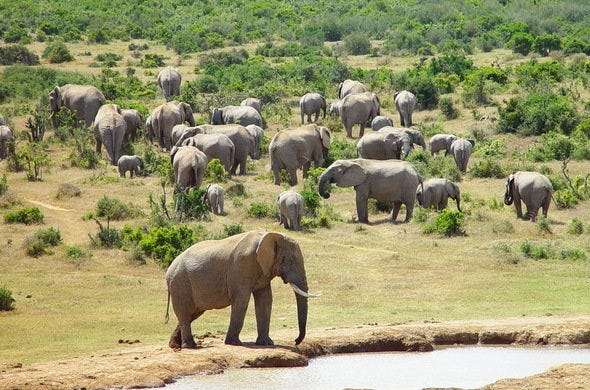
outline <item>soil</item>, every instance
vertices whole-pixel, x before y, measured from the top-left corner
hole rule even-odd
[[[440,323],[417,323],[382,325],[373,324],[347,328],[312,329],[303,343],[296,348],[291,338],[293,332],[283,331],[275,335],[275,347],[259,347],[249,344],[239,347],[223,345],[223,338],[211,337],[199,338],[200,348],[192,350],[173,350],[164,345],[154,345],[146,346],[122,340],[120,349],[73,359],[40,363],[24,366],[17,362],[13,362],[0,368],[0,389],[80,389],[160,387],[180,377],[198,373],[220,373],[229,368],[252,367],[283,367],[307,365],[308,359],[325,354],[388,351],[429,352],[439,345],[466,344],[532,344],[537,345],[590,344],[590,316],[561,318],[548,316],[540,318],[523,317],[514,319],[471,321],[459,321]],[[590,364],[566,364],[551,369],[541,374],[521,379],[504,379],[483,388],[487,389],[575,389],[590,388]],[[243,341],[254,338],[243,335]]]

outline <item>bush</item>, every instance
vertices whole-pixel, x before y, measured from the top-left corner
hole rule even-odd
[[[499,163],[495,160],[491,158],[487,158],[472,165],[470,171],[470,175],[474,177],[481,178],[503,178],[506,176],[506,172]]]
[[[4,173],[0,179],[0,196],[2,196],[7,193],[9,187],[8,186],[6,173],[5,175]]]
[[[4,222],[9,224],[20,223],[28,225],[33,224],[39,224],[43,222],[44,216],[40,210],[36,207],[31,207],[29,208],[25,208],[12,212],[10,212],[4,215]]]
[[[570,234],[576,235],[580,235],[584,233],[584,227],[583,223],[580,219],[576,218],[575,218],[570,221],[570,222],[567,227],[567,232]]]
[[[553,192],[553,197],[558,207],[563,209],[574,208],[578,204],[579,200],[577,196],[569,189],[560,189]]]
[[[449,209],[443,209],[437,216],[434,221],[425,225],[422,233],[429,234],[435,233],[447,236],[458,235],[464,235],[465,233],[463,225],[464,221],[464,214],[458,211],[453,211]]]
[[[194,231],[184,225],[177,225],[168,227],[156,227],[152,229],[146,234],[141,234],[139,245],[146,255],[151,256],[163,269],[167,268],[174,259],[182,252],[196,242]]]
[[[110,223],[109,219],[105,228],[100,221],[94,218],[94,220],[97,224],[99,228],[98,232],[95,236],[89,235],[89,237],[93,244],[98,247],[113,248],[119,248],[123,245],[120,232],[116,229],[110,227]]]
[[[541,233],[545,233],[552,234],[552,232],[550,228],[550,221],[546,218],[544,217],[542,217],[538,219],[537,226],[538,228]]]
[[[10,290],[5,287],[0,287],[0,311],[10,311],[14,309],[13,305],[15,301]]]
[[[540,244],[534,244],[527,240],[526,240],[521,243],[520,248],[521,253],[528,258],[537,259],[546,259],[548,258],[553,254],[548,246],[544,246]]]
[[[331,165],[334,161],[342,159],[348,159],[357,158],[357,153],[355,144],[344,139],[333,139],[331,142],[329,151],[328,152],[328,156],[323,160],[322,167],[326,168]]]
[[[245,232],[241,223],[233,223],[228,225],[224,224],[223,231],[223,233],[224,237],[228,237],[239,234]]]
[[[49,246],[56,246],[61,244],[62,240],[61,235],[59,229],[51,228],[47,229],[42,229],[38,231],[35,235],[36,238],[45,244]]]
[[[445,118],[445,119],[450,120],[458,118],[459,114],[459,112],[454,106],[452,98],[448,97],[444,97],[440,99],[438,103],[438,107],[441,111]]]
[[[81,197],[81,192],[80,188],[72,184],[67,183],[63,183],[58,186],[58,191],[56,197],[58,199],[77,197]]]
[[[531,51],[533,46],[534,40],[533,36],[531,34],[523,32],[518,32],[513,34],[511,39],[506,43],[506,47],[510,49],[515,53],[521,54],[524,56],[528,55]]]
[[[209,214],[209,208],[208,208],[204,197],[206,192],[206,188],[199,188],[197,189],[192,189],[189,191],[176,191],[175,196],[175,208],[177,217],[179,220],[192,219],[200,220],[206,218]]]
[[[371,50],[371,43],[369,39],[365,34],[361,33],[352,33],[344,38],[344,45],[345,49],[349,54],[354,55],[364,55],[368,54]]]
[[[225,169],[223,165],[218,158],[214,158],[209,161],[206,168],[205,177],[205,181],[209,183],[215,183],[226,182],[229,176],[229,173]]]
[[[312,217],[316,217],[318,213],[319,209],[321,205],[321,198],[319,194],[313,189],[306,189],[299,192],[299,194],[303,196],[304,203],[305,215]]]
[[[560,258],[563,260],[586,260],[587,258],[586,251],[585,251],[581,249],[562,249],[560,253]]]
[[[258,202],[252,202],[248,208],[246,212],[247,216],[255,218],[264,218],[266,217],[271,218],[275,218],[278,214],[276,208],[272,205],[267,204]]]
[[[39,57],[24,46],[20,45],[8,45],[10,46],[0,47],[0,65],[11,65],[15,64],[32,65],[39,65]]]
[[[498,234],[504,233],[502,234],[514,233],[515,230],[513,225],[510,221],[502,220],[500,221],[496,221],[492,223],[492,232]]]
[[[143,59],[140,60],[140,66],[144,68],[155,68],[162,67],[165,65],[164,61],[164,57],[163,55],[155,54],[145,54]]]
[[[47,45],[43,52],[42,57],[48,59],[50,63],[58,63],[69,62],[74,60],[74,58],[64,43],[60,41],[56,41]]]
[[[73,245],[65,247],[64,256],[69,259],[73,260],[77,260],[82,259],[89,258],[93,255],[92,254],[84,249],[74,245]]]
[[[136,217],[142,214],[140,210],[139,210],[133,206],[129,206],[125,204],[120,200],[115,198],[111,198],[104,195],[96,204],[95,211],[97,217],[101,218],[105,218],[111,220],[122,220],[131,218]]]

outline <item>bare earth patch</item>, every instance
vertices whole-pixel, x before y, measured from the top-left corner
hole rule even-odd
[[[366,325],[353,328],[316,329],[309,331],[309,336],[297,349],[287,337],[287,332],[280,332],[275,339],[276,346],[270,349],[247,344],[242,347],[226,346],[221,338],[204,338],[199,349],[175,351],[163,345],[142,346],[125,344],[120,350],[100,353],[87,357],[22,366],[17,362],[11,362],[0,367],[0,389],[64,389],[83,388],[90,389],[116,387],[159,387],[179,377],[199,373],[220,373],[229,368],[252,367],[286,367],[307,365],[309,358],[328,354],[341,353],[391,351],[426,352],[432,350],[435,345],[464,344],[590,344],[590,316],[565,318],[548,317],[512,319],[393,325]],[[590,388],[590,364],[566,364],[551,369],[544,373],[522,379],[505,379],[489,385],[484,389],[571,389]]]

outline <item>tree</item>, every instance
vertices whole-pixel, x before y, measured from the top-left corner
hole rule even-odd
[[[55,41],[55,42],[48,44],[43,52],[42,57],[48,59],[50,63],[60,63],[72,61],[74,60],[74,58],[64,43],[60,41]]]
[[[371,43],[369,39],[365,34],[361,33],[352,33],[344,38],[345,49],[349,54],[354,55],[364,55],[369,53],[371,49]]]
[[[533,50],[539,54],[543,56],[548,56],[551,50],[561,50],[561,39],[555,34],[545,34],[538,36],[534,39],[533,46]]]
[[[518,53],[524,56],[528,55],[531,51],[533,46],[534,40],[533,36],[528,33],[519,32],[514,34],[510,40],[506,45],[509,48],[515,53]]]

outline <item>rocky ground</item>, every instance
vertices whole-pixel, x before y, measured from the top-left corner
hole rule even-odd
[[[286,332],[274,335],[276,346],[272,348],[264,348],[246,344],[242,347],[226,346],[220,338],[204,338],[199,349],[175,351],[164,345],[145,346],[132,343],[121,343],[121,349],[74,359],[40,363],[25,367],[15,361],[0,367],[0,389],[81,389],[157,387],[169,383],[182,376],[198,373],[220,373],[227,368],[250,367],[282,367],[306,365],[310,358],[327,354],[361,352],[394,351],[423,352],[431,351],[437,345],[468,344],[590,344],[590,316],[570,318],[551,317],[477,321],[461,321],[441,323],[415,323],[396,325],[367,325],[351,328],[312,329],[303,343],[296,348]],[[590,389],[590,364],[566,364],[549,370],[541,374],[521,379],[505,379],[489,385],[484,389]],[[245,334],[243,340],[252,339]]]

